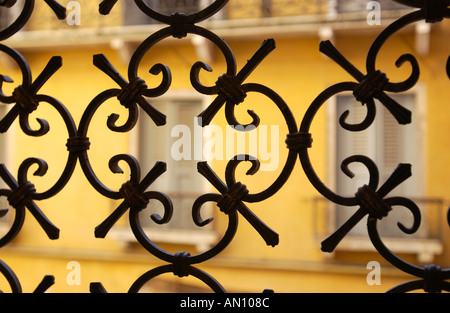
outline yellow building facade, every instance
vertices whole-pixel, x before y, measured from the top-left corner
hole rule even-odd
[[[364,235],[348,238],[331,254],[321,252],[321,242],[340,226],[336,221],[336,207],[323,199],[307,178],[298,160],[288,181],[278,193],[263,202],[247,205],[258,217],[279,234],[280,244],[270,248],[251,225],[240,215],[237,233],[230,245],[216,257],[195,266],[210,274],[229,292],[262,292],[265,288],[284,293],[311,292],[384,292],[404,282],[416,279],[393,267],[378,254]],[[204,26],[223,37],[235,55],[239,72],[267,38],[275,38],[276,47],[245,81],[265,85],[280,95],[290,108],[299,126],[309,106],[322,91],[336,83],[355,80],[338,65],[319,52],[319,42],[330,39],[339,51],[357,68],[364,73],[367,53],[375,37],[403,10],[381,12],[381,25],[368,25],[366,18],[371,10],[355,17],[351,12],[333,17],[326,9],[326,0],[304,11],[300,2],[287,15],[282,8],[293,4],[275,0],[269,13],[262,10],[260,1],[242,3],[231,0],[219,19],[205,22]],[[39,207],[61,231],[59,240],[49,240],[29,211],[21,232],[13,242],[0,250],[0,257],[17,275],[25,292],[32,292],[45,275],[54,275],[55,283],[48,291],[56,293],[86,293],[91,282],[101,282],[108,292],[126,293],[135,280],[147,271],[166,264],[143,249],[133,238],[125,214],[104,239],[95,238],[94,231],[121,203],[100,195],[88,182],[78,163],[74,174],[64,189],[51,199],[38,202]],[[445,268],[450,265],[450,229],[445,219],[450,200],[447,187],[450,183],[447,167],[450,157],[448,118],[450,111],[444,100],[450,98],[449,81],[444,68],[450,52],[450,22],[445,20],[440,23],[408,27],[391,38],[381,51],[377,65],[394,82],[405,80],[412,73],[409,64],[398,68],[394,64],[403,53],[413,53],[421,66],[420,81],[409,93],[414,95],[417,137],[418,173],[420,180],[420,197],[426,210],[423,222],[427,230],[416,237],[386,240],[402,258],[419,266],[433,263]],[[120,74],[127,77],[129,59],[140,43],[161,25],[126,25],[123,2],[119,2],[108,16],[97,14],[98,5],[78,0],[81,10],[81,25],[68,25],[69,17],[76,13],[77,7],[72,7],[67,21],[57,21],[45,3],[37,2],[33,17],[25,30],[3,43],[20,51],[29,63],[35,79],[53,56],[61,56],[64,64],[40,91],[57,99],[65,104],[77,126],[90,102],[103,91],[118,87],[112,79],[93,65],[93,55],[104,54]],[[152,48],[141,63],[139,75],[152,87],[159,85],[160,77],[147,73],[155,64],[162,63],[171,69],[173,80],[169,91],[162,98],[171,103],[194,98],[204,109],[214,97],[198,95],[190,81],[190,71],[195,62],[203,60],[211,66],[213,73],[201,72],[201,82],[211,87],[226,70],[225,59],[217,48],[190,35],[182,40],[170,38]],[[15,176],[22,161],[30,157],[43,159],[50,165],[46,176],[30,178],[38,190],[45,190],[57,181],[67,161],[67,132],[59,114],[50,106],[43,104],[30,117],[32,128],[37,117],[50,122],[50,132],[41,138],[31,138],[23,134],[17,121],[7,133],[1,135],[4,143],[2,160]],[[125,122],[128,114],[118,101],[109,100],[96,112],[89,129],[90,148],[88,154],[97,176],[112,189],[118,190],[128,178],[127,166],[123,166],[124,174],[113,174],[107,165],[111,158],[124,153],[138,156],[143,148],[140,124],[131,133],[114,133],[105,126],[109,115],[119,114],[118,126]],[[247,110],[254,110],[265,126],[278,134],[277,139],[270,135],[272,146],[266,147],[279,166],[247,176],[248,165],[240,165],[236,174],[253,194],[268,187],[280,174],[288,153],[284,142],[289,131],[281,113],[271,101],[261,95],[251,93],[237,108],[236,116],[245,123],[251,122]],[[319,176],[328,185],[338,189],[340,170],[336,170],[336,106],[339,100],[335,99],[317,113],[311,131],[314,141],[310,154]],[[177,235],[154,224],[145,231],[158,246],[172,253],[187,251],[193,256],[221,239],[227,227],[227,217],[216,207],[203,213],[215,217],[212,228],[205,232],[190,222],[192,231]],[[180,278],[167,273],[151,281],[145,292],[194,292],[209,291],[208,287],[194,277]],[[20,70],[7,57],[2,60],[0,71],[20,82]],[[373,285],[368,282],[373,269],[367,266],[372,260],[381,263],[381,283]],[[210,164],[219,177],[224,177],[227,160],[212,160]],[[223,107],[212,122],[226,133],[226,121]],[[165,132],[169,148],[180,138]],[[191,207],[174,207],[174,215],[186,210],[190,214]],[[0,290],[8,291],[7,282],[0,277]],[[10,84],[3,84],[4,93],[12,92]],[[206,184],[205,192],[216,192],[212,186]],[[168,157],[160,160],[173,165],[173,160]],[[190,160],[188,166],[195,167],[198,160]],[[388,222],[397,229],[396,220]],[[261,161],[266,165],[274,159]]]

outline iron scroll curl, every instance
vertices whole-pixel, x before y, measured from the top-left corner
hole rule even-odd
[[[192,217],[197,226],[202,227],[210,223],[212,219],[202,220],[200,210],[207,202],[215,202],[228,217],[228,226],[222,238],[211,248],[194,256],[186,252],[170,253],[162,249],[149,238],[143,229],[138,210],[129,209],[129,220],[131,229],[137,240],[148,252],[160,259],[171,264],[150,271],[137,280],[130,291],[137,291],[147,282],[156,276],[169,272],[181,277],[192,275],[203,281],[217,292],[224,292],[223,288],[208,274],[196,269],[193,265],[207,261],[222,252],[232,241],[236,233],[238,225],[238,212],[261,234],[267,245],[276,246],[279,241],[278,234],[261,221],[243,202],[255,203],[263,201],[277,193],[287,181],[296,163],[296,152],[290,151],[285,165],[278,178],[265,190],[253,195],[235,178],[236,168],[244,161],[252,161],[252,168],[247,175],[253,175],[258,172],[259,164],[254,157],[244,156],[242,161],[240,155],[229,161],[226,173],[226,182],[222,181],[205,161],[198,163],[198,171],[221,193],[201,195],[193,204]],[[199,12],[187,15],[177,12],[169,16],[158,13],[142,1],[135,0],[137,6],[150,17],[168,26],[153,33],[138,46],[131,58],[128,70],[128,84],[139,81],[138,71],[144,56],[150,52],[153,47],[166,38],[173,37],[181,39],[190,34],[203,37],[217,47],[226,60],[226,73],[220,77],[215,86],[204,86],[200,80],[200,70],[212,72],[212,68],[204,62],[196,62],[191,69],[190,80],[194,89],[204,95],[218,95],[208,108],[198,116],[201,126],[207,126],[225,104],[225,115],[230,126],[244,126],[237,121],[234,111],[236,105],[245,100],[247,93],[260,93],[272,101],[284,116],[290,135],[297,135],[298,129],[294,116],[282,98],[271,89],[263,85],[244,82],[253,71],[275,47],[275,40],[266,40],[239,73],[233,52],[224,40],[212,32],[195,24],[213,15],[226,5],[227,0],[214,1],[207,7]],[[79,128],[79,138],[86,138],[88,125],[96,109],[108,99],[118,96],[121,91],[117,88],[101,93],[88,107]],[[121,199],[121,194],[105,187],[95,175],[88,164],[87,151],[83,151],[80,161],[87,177],[98,192],[110,198]],[[144,88],[132,94],[136,97],[160,97],[170,88],[170,69],[163,65],[157,65],[158,73],[163,73],[163,83],[152,91]],[[123,88],[128,86],[105,57],[95,56],[94,61],[97,66],[117,82]],[[96,236],[104,237],[114,223],[125,211],[125,206],[121,206],[103,223],[96,230]],[[101,13],[107,15],[117,1],[103,1],[100,6]],[[135,114],[132,121],[121,129],[109,127],[111,131],[119,131],[128,132],[135,124]],[[260,120],[254,111],[248,111],[254,122],[248,124],[258,128]],[[99,282],[91,285],[96,292],[106,292]],[[159,200],[166,199],[167,207],[172,205],[163,193],[155,193]],[[157,123],[158,119],[152,118],[159,127],[166,123]],[[166,218],[153,220],[158,221],[171,222]],[[133,166],[138,167],[137,160],[132,161]],[[130,101],[129,108],[133,106],[136,101]],[[141,188],[140,196],[146,195]],[[238,95],[237,102],[232,95]],[[232,199],[237,195],[239,199]]]

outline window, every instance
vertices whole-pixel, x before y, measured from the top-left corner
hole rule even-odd
[[[424,196],[422,182],[423,173],[421,166],[421,160],[420,133],[418,127],[419,123],[415,103],[415,97],[412,93],[394,97],[398,102],[413,112],[413,122],[405,126],[400,126],[391,113],[381,104],[377,102],[377,117],[373,125],[363,132],[350,132],[339,126],[336,132],[336,167],[340,172],[340,165],[343,160],[353,155],[364,155],[370,158],[377,164],[380,175],[380,186],[386,181],[400,163],[408,163],[412,165],[414,175],[394,190],[389,196],[403,196],[409,198],[415,198]],[[358,188],[369,182],[369,173],[363,165],[351,164],[352,169],[356,176],[351,180],[341,172],[336,175],[336,184],[338,195],[353,196]],[[350,110],[348,123],[355,124],[364,120],[366,113],[366,108],[356,101],[352,95],[337,97],[337,104],[336,119],[338,119],[346,110]],[[380,232],[387,236],[395,237],[402,236],[403,233],[389,223],[379,223]],[[347,207],[338,207],[337,224],[340,225],[346,221],[355,210]],[[409,213],[403,214],[398,210],[393,210],[388,218],[392,218],[403,221],[406,225],[412,225],[412,219],[410,224],[408,222],[412,217]],[[366,233],[365,223],[361,223],[352,230],[352,235],[361,235]]]
[[[143,173],[147,173],[157,161],[163,161],[167,163],[167,172],[160,177],[151,187],[154,190],[161,191],[167,194],[172,200],[175,210],[182,208],[186,208],[174,215],[170,225],[164,226],[175,229],[187,229],[191,228],[188,222],[192,221],[190,208],[197,197],[201,195],[203,190],[204,180],[201,175],[197,174],[197,165],[194,159],[185,159],[173,154],[171,150],[177,138],[172,138],[172,130],[179,128],[190,132],[193,137],[194,133],[194,119],[202,110],[202,102],[194,99],[190,100],[180,99],[171,99],[167,101],[151,102],[156,108],[167,115],[167,124],[161,127],[157,127],[146,117],[144,121],[140,123],[139,134],[139,160]]]
[[[337,13],[356,13],[367,12],[368,8],[367,7],[370,0],[337,0]],[[391,0],[380,0],[376,1],[380,4],[381,10],[388,11],[403,10],[408,9],[408,7],[399,3],[397,3]]]
[[[150,215],[155,214],[164,215],[163,206],[157,201],[151,201],[145,210],[141,211],[141,222],[144,229],[148,231],[151,241],[175,244],[193,244],[200,250],[204,250],[217,240],[212,224],[201,228],[195,225],[192,216],[192,207],[196,199],[200,196],[211,191],[207,181],[197,170],[197,163],[202,160],[195,160],[195,147],[202,149],[200,140],[196,140],[194,136],[202,136],[202,129],[197,123],[196,118],[205,108],[204,98],[197,95],[193,95],[189,92],[179,92],[174,91],[171,95],[167,95],[160,99],[151,99],[151,104],[167,116],[167,124],[158,128],[148,115],[143,112],[140,116],[139,122],[132,137],[132,153],[137,156],[141,169],[142,177],[147,174],[158,161],[167,163],[167,171],[150,186],[149,190],[162,192],[169,196],[172,201],[174,210],[171,221],[164,225],[158,225],[150,219]],[[190,149],[191,154],[182,151],[182,157],[178,153],[179,147],[176,143],[181,141],[185,143],[190,141],[191,147],[182,146],[182,149]],[[205,205],[202,209],[202,215],[212,217],[212,208]],[[127,236],[122,233],[118,238],[124,238],[128,241],[134,240],[132,236]]]
[[[422,92],[390,96],[412,112],[412,123],[408,125],[399,125],[393,116],[380,102],[376,101],[377,116],[372,126],[362,132],[351,132],[344,129],[338,124],[339,119],[345,111],[350,110],[346,123],[355,124],[362,122],[366,116],[367,109],[350,94],[337,96],[334,103],[330,103],[329,110],[329,144],[331,151],[329,159],[329,170],[330,184],[339,195],[353,197],[358,189],[369,182],[369,172],[363,164],[355,163],[349,166],[355,176],[352,180],[341,171],[342,160],[354,155],[364,155],[376,162],[380,176],[379,187],[386,181],[400,163],[408,163],[412,165],[413,176],[396,188],[388,196],[401,196],[414,200],[421,210],[422,216],[422,224],[418,231],[412,235],[404,234],[397,226],[397,221],[410,228],[413,222],[413,216],[407,208],[396,207],[390,212],[388,217],[378,222],[378,229],[381,236],[393,242],[392,249],[404,252],[417,252],[422,260],[432,260],[434,254],[439,253],[442,248],[438,240],[438,233],[439,217],[434,213],[441,211],[442,200],[438,199],[428,199],[425,190],[425,175],[424,170],[425,146],[424,142],[425,132],[424,125],[425,118],[420,99]],[[355,250],[374,249],[367,238],[367,227],[364,220],[354,227],[337,248],[343,250]],[[333,204],[330,210],[330,223],[328,233],[333,232],[349,219],[358,208],[354,207],[346,207]],[[405,239],[414,239],[416,243],[421,243],[416,246],[403,244]],[[423,243],[430,244],[424,249]]]

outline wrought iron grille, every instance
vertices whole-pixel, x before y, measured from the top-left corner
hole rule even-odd
[[[403,82],[395,83],[376,67],[377,56],[387,39],[408,25],[422,21],[437,23],[450,16],[450,0],[400,0],[396,2],[418,9],[390,24],[374,41],[368,54],[365,74],[354,66],[328,41],[321,42],[320,51],[332,59],[356,80],[338,83],[326,89],[312,102],[299,127],[287,103],[273,90],[262,84],[246,82],[252,73],[275,48],[275,40],[266,39],[243,68],[239,70],[234,54],[226,42],[213,32],[198,25],[224,8],[229,0],[217,0],[195,13],[176,12],[170,15],[159,12],[142,0],[134,0],[137,7],[150,18],[167,26],[150,35],[135,51],[129,63],[127,78],[123,77],[102,53],[94,56],[94,65],[117,83],[118,88],[103,91],[89,103],[77,127],[71,115],[61,102],[50,96],[38,93],[41,88],[63,64],[60,57],[52,57],[44,70],[33,80],[30,68],[25,58],[18,51],[0,44],[0,50],[12,58],[19,66],[23,80],[10,96],[0,92],[0,102],[14,105],[0,122],[0,132],[6,132],[17,118],[23,132],[30,137],[41,137],[49,131],[49,122],[38,118],[39,129],[30,128],[29,116],[44,101],[58,111],[66,126],[68,155],[65,168],[56,184],[44,192],[38,192],[28,178],[30,167],[38,165],[34,176],[46,176],[47,164],[43,159],[31,158],[23,161],[15,178],[5,165],[0,165],[0,176],[9,188],[0,190],[0,196],[6,197],[15,214],[11,228],[0,241],[0,247],[7,245],[20,231],[25,221],[26,210],[30,212],[50,239],[58,240],[59,230],[46,216],[36,202],[51,198],[61,191],[69,181],[78,162],[91,185],[103,196],[123,202],[94,231],[95,237],[104,238],[123,214],[128,214],[131,229],[137,240],[149,253],[168,264],[150,270],[137,279],[130,287],[129,292],[139,292],[147,282],[165,273],[171,273],[180,277],[193,276],[202,281],[216,293],[227,291],[214,277],[200,269],[201,264],[219,255],[233,240],[238,228],[238,221],[241,216],[257,231],[268,246],[279,245],[279,237],[276,231],[258,217],[246,204],[263,202],[277,193],[288,181],[299,159],[305,174],[317,191],[331,202],[344,206],[355,206],[359,207],[352,217],[321,244],[323,252],[332,252],[352,228],[361,220],[366,218],[369,238],[380,255],[395,267],[417,279],[392,288],[389,292],[405,292],[422,289],[426,292],[450,291],[450,269],[442,269],[438,264],[421,267],[408,263],[397,256],[385,246],[377,231],[377,222],[385,217],[397,206],[406,207],[414,217],[413,226],[409,228],[399,222],[398,226],[406,235],[416,232],[420,225],[422,211],[413,200],[401,197],[389,197],[390,193],[411,176],[411,165],[401,163],[387,181],[380,184],[378,166],[365,155],[353,155],[342,162],[342,170],[349,178],[354,175],[348,167],[353,163],[362,163],[370,173],[369,183],[355,190],[355,197],[345,197],[332,191],[321,181],[311,162],[309,152],[313,145],[313,136],[310,132],[316,114],[332,96],[349,90],[367,109],[367,115],[363,122],[356,124],[347,123],[348,111],[342,115],[339,122],[342,128],[351,132],[358,132],[369,128],[377,117],[374,99],[378,99],[402,126],[411,122],[411,112],[391,98],[386,92],[402,93],[417,85],[420,73],[419,63],[412,54],[404,54],[398,58],[396,65],[410,64],[412,68],[411,76]],[[151,89],[137,73],[143,58],[158,42],[170,37],[183,38],[189,34],[200,36],[213,43],[223,55],[227,64],[226,73],[219,77],[215,85],[206,87],[200,80],[200,71],[213,71],[207,63],[199,62],[192,65],[190,80],[197,93],[216,97],[209,107],[198,115],[201,126],[209,125],[223,106],[228,124],[236,129],[249,129],[243,126],[259,127],[260,120],[256,112],[248,112],[253,121],[248,125],[241,124],[235,114],[235,107],[244,101],[249,93],[259,93],[270,99],[283,116],[289,131],[286,140],[288,154],[284,167],[277,179],[264,192],[252,193],[236,176],[236,170],[244,161],[253,165],[246,175],[255,175],[261,163],[252,155],[239,155],[229,161],[223,182],[206,161],[198,163],[198,170],[218,192],[202,195],[192,204],[192,217],[198,228],[212,223],[213,218],[203,219],[201,212],[205,203],[214,202],[228,218],[228,228],[218,243],[205,252],[195,255],[182,251],[172,254],[159,247],[143,231],[139,213],[154,199],[164,206],[164,216],[151,215],[153,222],[159,224],[170,223],[174,208],[170,197],[158,191],[150,191],[152,185],[166,170],[166,164],[158,161],[149,173],[141,173],[140,164],[134,156],[122,154],[115,156],[108,162],[112,173],[123,173],[118,162],[125,162],[130,168],[130,177],[119,190],[110,190],[96,174],[90,163],[89,151],[92,147],[89,140],[89,126],[97,110],[109,99],[116,98],[128,110],[129,116],[123,125],[118,125],[119,116],[113,113],[106,123],[112,132],[128,133],[135,127],[139,117],[140,108],[159,126],[166,124],[166,116],[153,107],[149,100],[163,95],[171,88],[171,70],[163,64],[155,64],[149,72],[162,78],[161,85]],[[12,24],[0,32],[0,40],[5,40],[23,28],[33,12],[35,0],[25,0],[22,13]],[[0,271],[9,283],[14,294],[22,291],[19,279],[7,264],[0,260]],[[65,17],[65,8],[53,0],[44,0],[61,20]],[[118,0],[103,0],[100,5],[100,13],[107,16]],[[54,282],[53,276],[46,276],[35,291],[44,293]],[[91,293],[107,292],[100,282],[91,283]],[[15,4],[15,0],[0,1],[0,6],[10,8]],[[1,75],[1,85],[14,82],[7,75]],[[450,57],[445,68],[450,79]],[[9,209],[0,210],[0,217],[5,216]],[[447,219],[450,225],[450,210]]]

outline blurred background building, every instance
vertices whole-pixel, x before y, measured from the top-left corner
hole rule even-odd
[[[355,167],[356,178],[352,181],[340,171],[342,159],[355,154],[368,155],[379,164],[382,183],[400,162],[413,164],[414,176],[397,193],[413,198],[423,211],[422,227],[415,235],[404,235],[397,226],[397,220],[408,226],[412,221],[411,214],[400,210],[379,224],[387,245],[404,259],[419,265],[435,263],[445,267],[450,265],[450,232],[445,216],[449,204],[450,108],[443,100],[450,98],[449,81],[443,69],[450,50],[450,21],[434,24],[414,24],[390,38],[380,54],[377,67],[388,74],[391,81],[402,81],[410,75],[410,66],[396,67],[394,62],[404,53],[413,53],[421,65],[421,81],[410,91],[398,96],[398,100],[413,112],[413,124],[401,127],[379,106],[377,122],[367,131],[350,135],[341,130],[337,122],[342,113],[351,106],[350,120],[359,122],[366,110],[358,106],[351,94],[342,94],[336,97],[320,112],[313,125],[314,142],[311,158],[323,181],[342,194],[350,193],[367,181],[367,173]],[[234,241],[224,252],[198,267],[214,276],[229,292],[262,292],[265,288],[281,292],[382,292],[412,278],[388,264],[374,249],[368,238],[365,223],[361,222],[331,255],[320,251],[320,242],[340,226],[356,208],[349,211],[325,201],[311,185],[298,162],[291,178],[279,193],[264,202],[249,206],[260,218],[280,235],[280,244],[274,248],[267,246],[255,230],[242,218]],[[278,93],[287,103],[300,123],[308,107],[318,94],[333,83],[354,80],[341,68],[319,52],[319,41],[331,40],[341,53],[364,73],[365,59],[372,42],[383,29],[411,9],[388,0],[381,0],[381,25],[367,22],[370,11],[365,0],[231,0],[221,12],[201,24],[225,39],[235,54],[240,70],[265,39],[274,38],[278,46],[251,75],[247,81],[266,85]],[[159,84],[159,78],[147,73],[156,62],[170,66],[174,81],[168,93],[152,102],[169,117],[167,126],[158,129],[143,113],[137,127],[130,133],[120,134],[111,132],[106,126],[107,117],[116,112],[124,122],[128,112],[116,101],[107,101],[96,114],[89,130],[91,145],[89,155],[95,172],[116,191],[128,176],[110,173],[108,162],[115,154],[130,153],[138,158],[145,174],[156,161],[166,161],[169,166],[167,174],[154,186],[170,195],[174,203],[174,218],[168,225],[158,226],[148,219],[147,234],[156,243],[170,252],[185,251],[195,254],[218,242],[226,228],[227,218],[215,207],[208,213],[216,218],[210,227],[199,229],[190,219],[192,203],[200,195],[213,190],[196,171],[196,161],[174,161],[169,152],[176,139],[169,134],[172,126],[181,124],[193,127],[194,119],[214,98],[199,95],[188,80],[192,65],[200,60],[209,64],[214,72],[201,74],[204,84],[212,85],[226,69],[225,59],[216,47],[202,38],[191,35],[181,40],[168,38],[151,49],[141,65],[139,74],[150,86]],[[121,203],[104,198],[93,189],[77,164],[74,175],[64,190],[55,197],[38,203],[51,221],[61,229],[60,240],[50,241],[33,218],[28,217],[20,234],[12,243],[0,251],[1,257],[17,274],[25,291],[33,290],[45,274],[55,275],[56,282],[49,292],[89,292],[90,282],[101,282],[109,292],[126,292],[134,281],[145,272],[164,263],[148,253],[134,239],[125,216],[104,239],[95,239],[93,230]],[[81,15],[80,25],[57,20],[44,1],[37,1],[34,14],[25,29],[3,43],[18,50],[26,57],[35,76],[40,73],[52,56],[62,55],[64,64],[41,91],[57,98],[68,108],[77,124],[90,101],[103,90],[117,87],[111,79],[93,65],[93,55],[103,53],[125,78],[132,53],[139,44],[162,26],[141,13],[133,1],[119,1],[108,17],[98,14],[98,1],[79,0]],[[0,135],[0,158],[15,175],[21,162],[29,157],[43,158],[49,165],[48,175],[32,179],[38,190],[52,185],[65,166],[67,137],[63,123],[55,110],[43,104],[31,117],[45,117],[51,124],[51,132],[42,138],[27,138],[15,122],[13,131]],[[244,122],[249,108],[260,116],[262,125],[280,125],[279,150],[280,165],[275,171],[260,172],[253,177],[245,176],[244,167],[238,175],[252,192],[265,189],[279,174],[287,156],[284,142],[288,129],[280,112],[268,99],[251,93],[237,111]],[[150,292],[199,292],[210,290],[194,278],[179,279],[172,275],[164,275],[152,281],[145,289]],[[161,12],[183,11],[193,12],[205,7],[210,0],[159,1],[147,1]],[[381,286],[369,286],[367,264],[372,261],[381,262]],[[20,70],[3,54],[0,58],[0,73],[6,73],[20,82]],[[73,271],[72,260],[80,265],[80,282],[73,286],[66,281]],[[223,175],[227,162],[218,160],[210,164],[219,175]],[[225,128],[223,109],[212,124]],[[2,10],[2,23],[7,23],[15,10]],[[0,219],[0,232],[7,229],[12,216]],[[159,208],[150,206],[146,214],[157,212]],[[2,117],[9,107],[2,106]],[[66,6],[70,1],[60,0]]]

